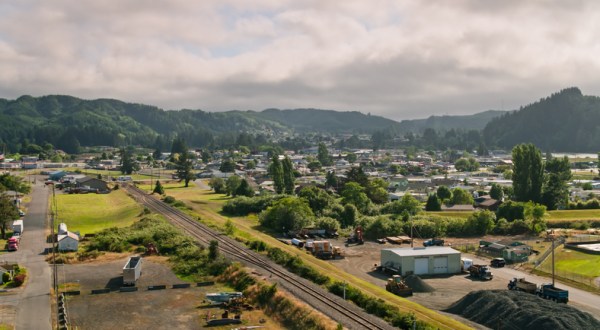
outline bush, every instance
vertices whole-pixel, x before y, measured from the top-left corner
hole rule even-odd
[[[17,274],[19,275],[15,275],[13,279],[14,286],[17,287],[21,286],[25,281],[26,277],[26,274]]]
[[[7,282],[11,281],[11,277],[9,272],[6,272],[2,274],[2,279],[3,283],[9,283]]]
[[[174,197],[170,196],[166,196],[163,200],[163,201],[168,204],[172,204],[177,200]]]
[[[232,199],[226,203],[223,207],[223,212],[227,214],[232,215],[242,216],[247,215],[251,213],[259,213],[264,210],[271,206],[276,202],[281,199],[285,197],[285,195],[264,195],[266,196],[248,197],[242,196]]]

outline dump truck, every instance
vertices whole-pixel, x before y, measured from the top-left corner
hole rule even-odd
[[[404,297],[412,296],[413,294],[413,290],[405,283],[400,275],[393,275],[393,277],[392,278],[388,278],[386,285],[386,290],[395,294],[399,296]]]
[[[510,290],[523,291],[529,293],[535,294],[537,291],[537,285],[534,283],[527,281],[523,278],[513,278],[508,284],[508,289]]]
[[[129,258],[127,262],[123,268],[123,285],[134,285],[141,275],[142,262],[142,258],[139,256],[135,256]]]
[[[472,278],[475,278],[485,280],[490,280],[494,277],[493,276],[488,266],[486,265],[472,265],[469,269],[469,273]]]
[[[569,294],[568,290],[564,290],[556,287],[549,283],[547,284],[543,284],[538,287],[536,291],[537,295],[545,299],[549,299],[558,302],[563,303],[567,303]]]

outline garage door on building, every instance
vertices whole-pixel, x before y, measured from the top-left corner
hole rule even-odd
[[[423,274],[428,274],[429,272],[429,258],[415,258],[414,261],[414,274],[418,275]]]
[[[435,257],[434,260],[434,274],[444,274],[448,273],[448,258],[449,257],[446,256],[442,257]]]

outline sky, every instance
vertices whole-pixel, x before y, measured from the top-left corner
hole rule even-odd
[[[600,95],[600,1],[442,0],[415,1],[355,0],[334,1],[330,0],[183,0],[159,1],[21,0],[0,2],[0,97],[10,99],[25,95],[66,94],[86,99],[109,98],[158,106],[166,110],[197,109],[208,111],[314,108],[370,113],[397,120],[427,117],[431,115],[471,114],[491,109],[514,110],[567,87],[578,86],[585,95]]]

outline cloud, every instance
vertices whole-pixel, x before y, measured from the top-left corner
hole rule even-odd
[[[578,86],[587,94],[600,95],[600,84],[596,78],[600,73],[600,44],[597,39],[600,4],[594,1],[479,1],[475,0],[445,1],[288,1],[266,0],[242,1],[226,0],[149,2],[142,5],[137,1],[122,1],[118,4],[94,1],[40,1],[31,0],[0,4],[0,97],[12,98],[22,95],[67,94],[87,98],[106,97],[156,105],[168,109],[188,108],[215,111],[250,109],[307,107],[370,112],[399,120],[439,114],[464,114],[493,109],[514,109],[569,86]]]

